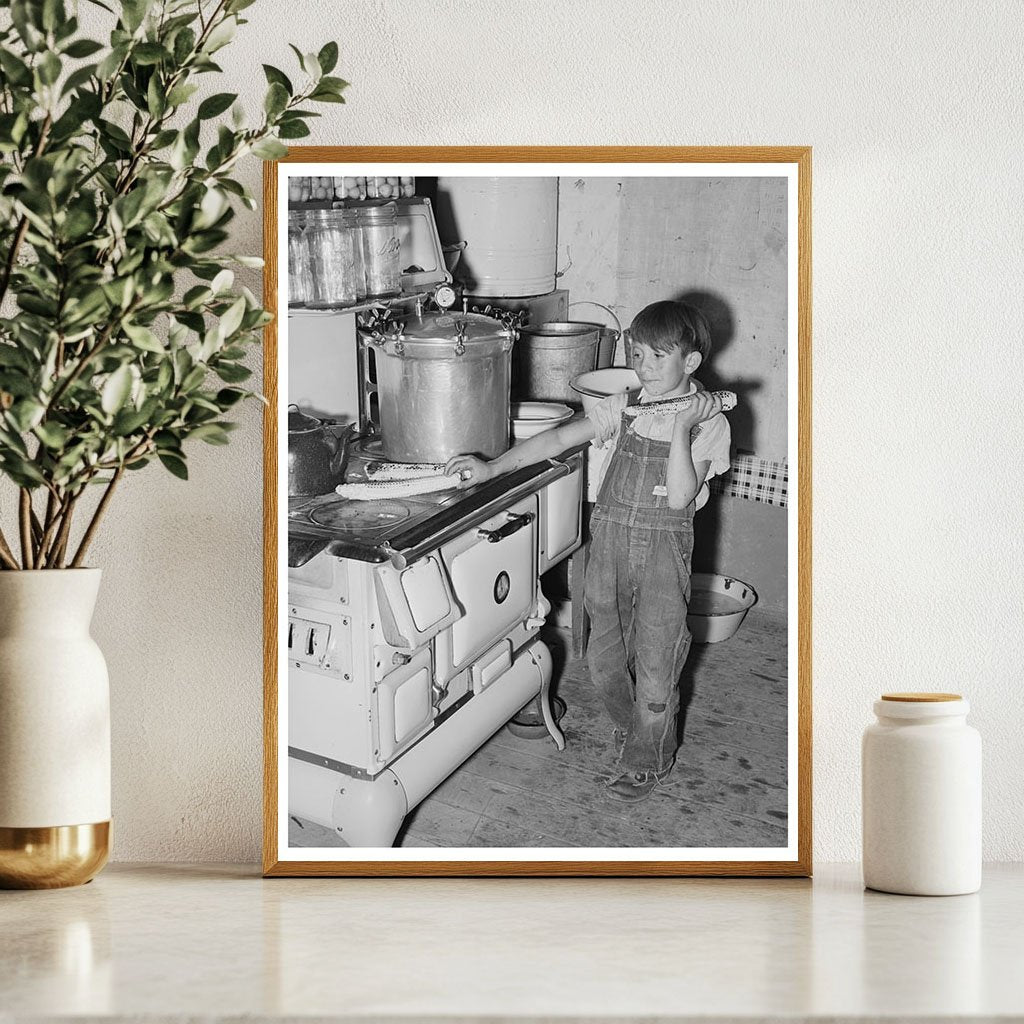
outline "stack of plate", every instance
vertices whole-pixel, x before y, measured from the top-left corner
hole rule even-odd
[[[573,416],[573,410],[568,406],[560,403],[540,402],[512,403],[511,411],[512,423],[512,443],[515,444],[544,431],[560,425]]]

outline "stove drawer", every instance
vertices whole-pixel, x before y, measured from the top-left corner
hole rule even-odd
[[[461,617],[462,613],[455,599],[448,573],[441,559],[435,552],[402,569],[397,569],[388,562],[374,568],[374,587],[381,618],[381,628],[388,643],[394,647],[413,649],[421,647],[441,630]]]
[[[449,572],[455,595],[463,611],[463,617],[437,635],[436,642],[436,672],[441,683],[448,680],[532,614],[536,603],[537,569],[536,561],[538,501],[536,495],[531,495],[442,547],[441,554]]]
[[[426,647],[415,654],[407,665],[388,674],[378,685],[376,695],[378,738],[378,747],[375,753],[379,763],[385,763],[429,728],[434,716],[430,648]]]
[[[538,573],[542,574],[576,550],[581,542],[583,467],[582,457],[577,453],[568,462],[571,468],[569,475],[554,481],[539,491],[540,517],[538,561]]]

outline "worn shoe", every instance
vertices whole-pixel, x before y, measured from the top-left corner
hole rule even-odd
[[[647,798],[659,784],[669,775],[671,767],[660,772],[649,770],[643,770],[625,773],[610,781],[606,787],[608,795],[615,799],[628,802],[637,802]]]

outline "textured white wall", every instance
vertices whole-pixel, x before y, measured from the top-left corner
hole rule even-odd
[[[1024,332],[1021,76],[1022,24],[1020,3],[730,2],[525,2],[259,0],[223,61],[226,76],[215,85],[260,100],[263,61],[291,68],[288,40],[306,51],[333,37],[343,48],[339,72],[354,83],[347,106],[330,108],[310,142],[326,144],[804,144],[814,146],[814,536],[815,852],[821,861],[859,857],[859,737],[876,693],[891,688],[956,689],[969,696],[986,746],[986,857],[1024,859],[1024,709],[1019,481],[1023,475],[1018,409]],[[153,469],[127,484],[93,560],[107,570],[95,632],[109,660],[113,689],[115,856],[120,859],[258,859],[260,828],[261,575],[260,426],[255,406],[231,448],[197,451],[187,486]],[[237,249],[259,251],[259,217],[239,218]]]

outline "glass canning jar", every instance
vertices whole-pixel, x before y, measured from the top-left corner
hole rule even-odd
[[[399,294],[401,287],[400,239],[398,233],[396,208],[394,202],[376,206],[369,206],[358,209],[359,223],[361,228],[367,292],[367,296],[376,297]]]
[[[311,306],[325,306],[352,304],[358,301],[357,275],[357,234],[345,221],[344,210],[311,210],[307,215],[306,234],[310,256],[312,287]]]
[[[345,209],[343,213],[343,219],[347,229],[351,232],[353,240],[355,289],[358,301],[366,298],[367,294],[365,264],[363,252],[362,231],[357,211],[353,209]]]
[[[290,210],[288,217],[288,258],[289,280],[288,305],[305,305],[310,301],[312,290],[309,255],[305,233],[304,211]]]

